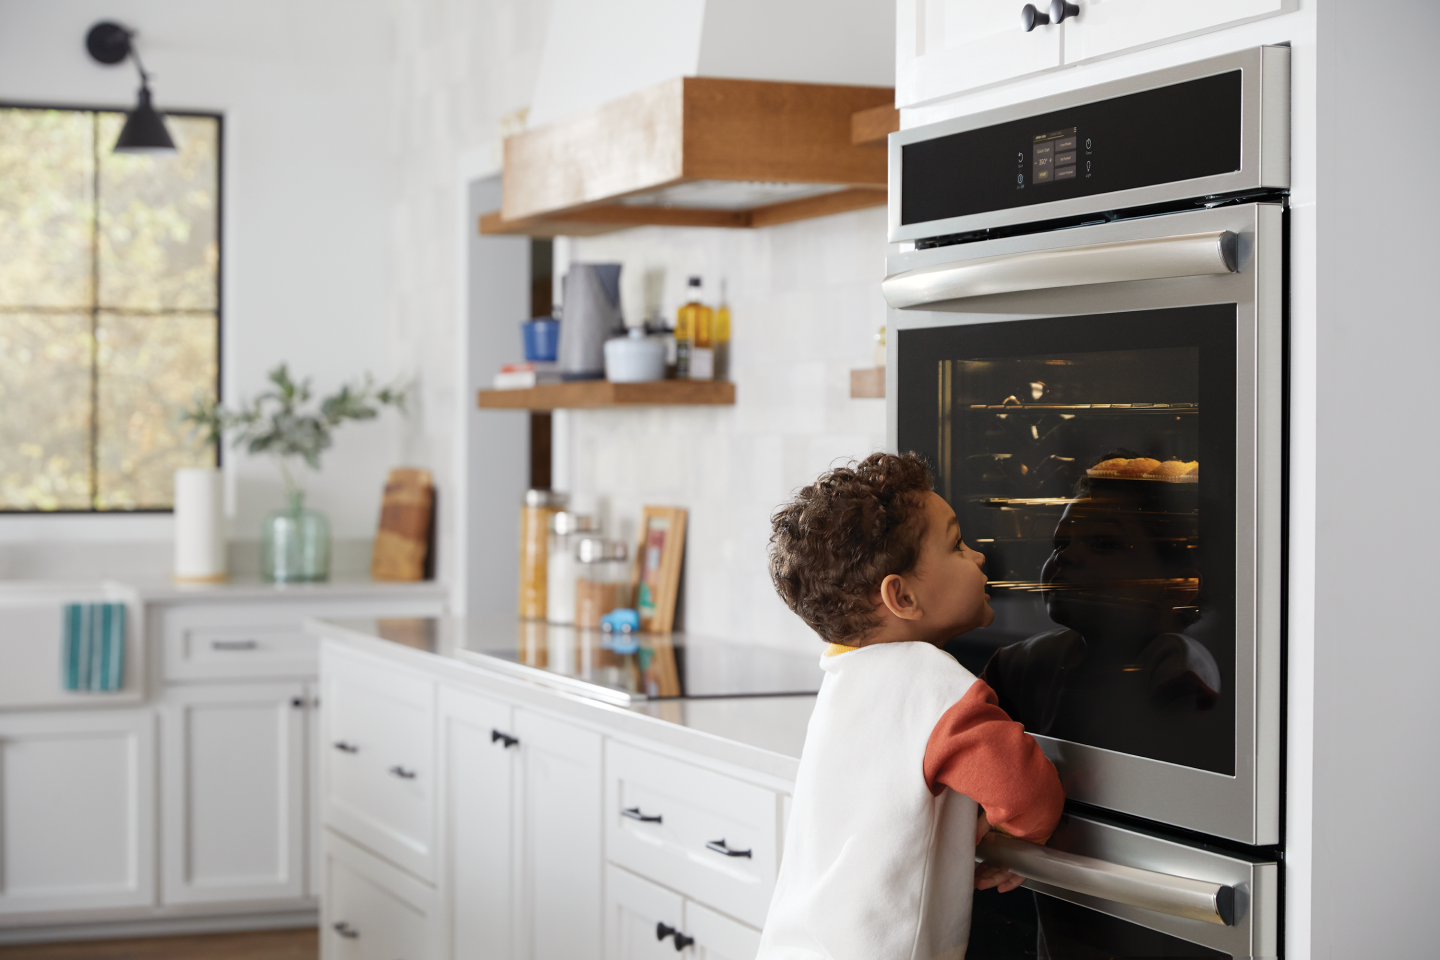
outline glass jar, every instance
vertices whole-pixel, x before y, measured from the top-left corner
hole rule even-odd
[[[548,544],[551,517],[566,505],[566,495],[555,491],[532,489],[526,492],[521,514],[519,597],[519,616],[523,619],[544,620],[547,614]]]
[[[323,513],[304,507],[304,491],[289,491],[287,507],[267,514],[262,527],[261,572],[263,581],[276,583],[326,582],[330,573],[331,536],[328,518]]]
[[[575,611],[575,623],[578,628],[600,629],[601,617],[617,608],[630,606],[632,586],[627,544],[622,541],[612,541],[596,537],[580,538],[576,548]]]
[[[594,532],[599,528],[592,516],[562,511],[553,514],[550,519],[549,547],[547,552],[546,595],[546,621],[557,624],[573,624],[575,613],[575,586],[576,544],[582,535]]]

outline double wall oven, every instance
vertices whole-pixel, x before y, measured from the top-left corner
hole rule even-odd
[[[1061,773],[1069,801],[1062,825],[1046,847],[1001,838],[984,843],[978,855],[1031,878],[1020,892],[976,896],[970,960],[1006,957],[1267,957],[1279,954],[1285,193],[1289,183],[1289,50],[1269,46],[896,134],[891,139],[890,255],[883,292],[891,308],[887,387],[890,444],[926,455],[969,543],[986,555],[995,623],[951,642],[950,652],[995,689],[1003,707],[1036,736]]]

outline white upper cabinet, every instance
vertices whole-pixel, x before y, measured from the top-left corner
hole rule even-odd
[[[1062,61],[1061,28],[1042,25],[1027,33],[1022,26],[1022,0],[897,0],[896,105],[910,107],[994,83],[1059,67]],[[1043,2],[1035,6],[1048,9]]]
[[[1212,0],[1202,3],[1161,2],[1157,0],[1074,0],[1075,13],[1067,13],[1062,22],[1051,21],[1052,5],[1048,0],[1034,0],[1033,6],[1045,21],[1026,31],[1021,16],[1026,4],[1017,0],[898,0],[896,101],[898,107],[912,107],[982,87],[1084,61],[1183,38],[1294,10],[1299,0]]]
[[[1079,0],[1080,14],[1064,22],[1064,61],[1068,64],[1207,32],[1244,22],[1294,10],[1297,0],[1211,0],[1201,3],[1158,2],[1154,0]]]
[[[148,907],[154,904],[154,717],[146,710],[0,715],[0,917],[56,910],[93,910],[122,907]]]
[[[162,708],[162,901],[168,904],[303,898],[305,891],[306,837],[303,782],[306,768],[306,687],[300,682],[269,684],[211,685],[176,688],[167,691]]]

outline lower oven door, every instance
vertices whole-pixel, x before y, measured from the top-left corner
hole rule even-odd
[[[976,893],[967,960],[1008,960],[1032,956],[1048,960],[1092,960],[1096,958],[1257,958],[1277,956],[1277,864],[1205,849],[1072,813],[1064,818],[1047,847],[993,835],[977,849],[977,860],[998,864],[1028,879],[1022,888],[1001,894],[993,890]]]
[[[997,691],[1001,706],[1041,741],[1074,800],[1254,846],[1279,842],[1280,549],[1281,545],[1282,211],[1274,204],[1247,204],[917,251],[891,256],[884,291],[892,305],[887,390],[891,449],[921,452],[935,467],[936,490],[955,508],[964,540],[986,555],[994,624],[952,640],[947,649]]]

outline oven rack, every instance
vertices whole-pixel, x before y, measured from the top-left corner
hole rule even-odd
[[[961,410],[1008,413],[1105,412],[1134,413],[1199,414],[1199,403],[1115,403],[1073,404],[1003,403],[999,404],[965,404],[956,406]]]

